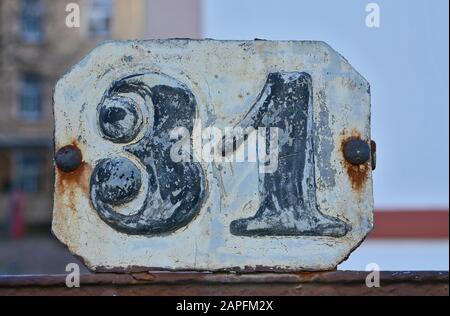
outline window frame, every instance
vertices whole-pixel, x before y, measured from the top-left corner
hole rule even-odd
[[[43,88],[42,79],[40,75],[32,73],[24,73],[20,79],[18,97],[18,117],[22,120],[29,122],[35,122],[40,120],[43,116]]]
[[[15,151],[14,150],[13,159],[14,177],[15,181],[14,186],[18,188],[25,193],[30,194],[37,194],[41,193],[43,188],[42,183],[43,169],[44,163],[44,159],[41,154],[37,151],[29,150],[19,150]],[[35,160],[29,160],[30,158]]]
[[[21,0],[20,5],[20,14],[19,18],[20,22],[20,36],[22,41],[26,43],[32,44],[36,44],[42,42],[44,36],[43,23],[43,16],[44,10],[42,0]]]
[[[110,36],[112,30],[113,8],[113,0],[89,0],[88,7],[87,30],[88,36],[91,38],[96,38],[101,37],[106,38]]]

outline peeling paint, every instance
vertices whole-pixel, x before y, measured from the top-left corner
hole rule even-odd
[[[144,271],[150,269],[212,271],[308,271],[333,269],[361,242],[372,228],[373,214],[371,162],[358,166],[348,164],[343,157],[342,143],[351,136],[370,141],[370,94],[366,80],[351,67],[345,59],[323,42],[303,41],[152,40],[107,42],[98,47],[60,79],[56,86],[54,97],[55,129],[55,151],[75,141],[83,156],[83,164],[70,174],[56,170],[55,192],[52,229],[54,234],[94,271]],[[272,173],[261,174],[258,161],[211,163],[196,160],[180,163],[173,162],[168,155],[175,140],[169,138],[170,129],[181,125],[194,137],[199,135],[193,120],[201,120],[204,127],[276,127],[280,129],[278,168]]]

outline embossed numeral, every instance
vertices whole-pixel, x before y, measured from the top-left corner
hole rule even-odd
[[[254,217],[232,221],[230,229],[232,234],[244,236],[321,236],[342,237],[348,232],[349,228],[347,224],[339,219],[327,216],[320,212],[316,200],[316,190],[314,164],[312,98],[312,87],[311,78],[308,74],[299,72],[274,72],[269,75],[264,88],[257,101],[247,114],[239,125],[244,128],[275,127],[279,128],[279,156],[278,167],[275,172],[271,173],[260,174],[260,205]]]
[[[199,212],[203,199],[205,187],[205,178],[200,164],[193,162],[173,162],[170,158],[170,149],[172,145],[169,134],[172,129],[178,126],[184,126],[192,133],[194,117],[197,105],[194,96],[183,84],[165,75],[151,73],[132,76],[116,82],[104,97],[98,108],[100,130],[105,138],[116,143],[128,143],[135,140],[143,124],[143,118],[138,104],[150,107],[149,126],[141,140],[131,144],[124,145],[124,151],[135,156],[148,174],[147,192],[142,207],[128,216],[115,211],[114,207],[129,202],[136,197],[141,189],[143,177],[136,164],[125,157],[106,158],[98,162],[91,177],[91,200],[101,219],[115,229],[126,234],[154,235],[172,232],[188,224]]]
[[[165,75],[151,73],[131,76],[116,82],[104,97],[98,108],[100,131],[105,139],[124,146],[124,151],[136,157],[148,176],[142,177],[139,167],[127,157],[113,157],[99,160],[91,178],[91,200],[101,219],[115,229],[126,234],[154,235],[173,232],[191,222],[200,210],[205,193],[205,177],[201,166],[195,162],[174,162],[169,154],[174,141],[170,139],[170,131],[180,126],[185,127],[191,136],[197,104],[194,96],[183,84]],[[230,228],[231,233],[238,236],[318,236],[341,237],[347,234],[350,228],[344,221],[323,214],[319,209],[316,199],[313,132],[312,87],[311,78],[308,74],[300,72],[275,72],[269,74],[263,90],[255,103],[238,126],[244,128],[276,127],[280,131],[279,140],[278,167],[275,172],[260,174],[260,206],[253,217],[232,221]],[[123,215],[114,208],[132,201],[142,189],[145,177],[147,190],[143,205],[131,215]],[[139,106],[146,106],[151,114],[143,137],[134,143],[144,125],[145,118]]]

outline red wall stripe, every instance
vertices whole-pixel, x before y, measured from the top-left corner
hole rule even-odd
[[[446,210],[425,210],[403,211],[395,210],[391,211],[387,210],[380,211],[376,211],[374,217],[374,230],[369,234],[368,238],[373,239],[378,239],[382,238],[389,239],[449,239],[449,212],[447,208]]]

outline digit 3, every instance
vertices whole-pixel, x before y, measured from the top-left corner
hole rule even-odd
[[[193,162],[173,162],[170,156],[171,140],[169,135],[171,130],[177,127],[185,127],[192,136],[193,126],[197,105],[194,95],[187,87],[175,79],[163,74],[153,73],[145,73],[126,77],[116,82],[105,94],[98,107],[99,129],[105,139],[112,142],[124,145],[124,151],[135,156],[147,174],[144,178],[134,162],[124,157],[113,157],[99,160],[91,176],[90,193],[92,203],[101,219],[111,227],[120,232],[131,235],[155,235],[174,232],[190,223],[199,212],[205,195],[205,176],[200,164]],[[134,200],[142,190],[143,178],[147,179],[147,191],[142,205],[129,215],[119,213],[114,209]],[[150,122],[142,138],[136,141],[137,136],[141,133],[144,121]],[[140,107],[147,107],[149,116],[145,119]]]

